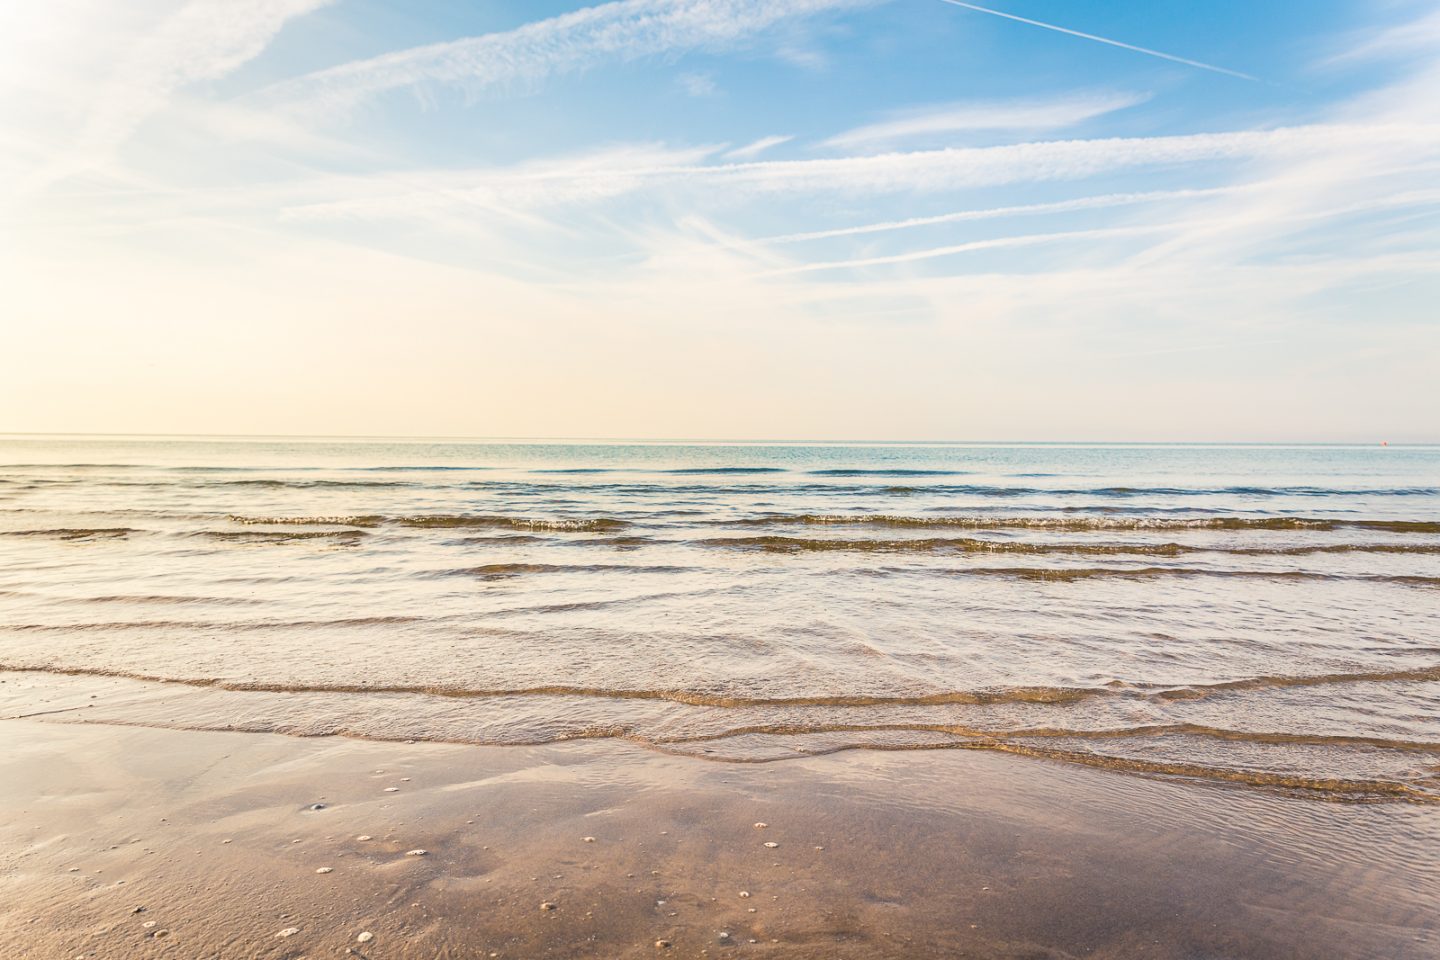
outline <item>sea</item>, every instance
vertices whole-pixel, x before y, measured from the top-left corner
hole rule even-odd
[[[990,750],[1144,776],[1344,802],[1440,802],[1440,446],[937,443],[814,443],[86,437],[0,436],[0,718],[496,745],[613,738],[710,762],[779,762],[843,750]]]

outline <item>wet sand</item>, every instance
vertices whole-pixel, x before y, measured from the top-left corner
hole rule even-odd
[[[1332,803],[1220,786],[1154,780],[1018,757],[960,751],[853,752],[767,764],[729,764],[665,755],[623,743],[573,743],[534,748],[385,743],[9,720],[0,724],[0,955],[7,958],[594,957],[857,957],[1436,958],[1440,953],[1440,809],[1433,805]]]

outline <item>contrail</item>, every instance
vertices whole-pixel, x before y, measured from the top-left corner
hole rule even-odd
[[[1098,36],[980,6],[960,0],[941,0],[946,3],[971,10],[988,14],[1077,37],[1086,39],[1217,73],[1251,81],[1259,82],[1259,78],[1237,71]]]

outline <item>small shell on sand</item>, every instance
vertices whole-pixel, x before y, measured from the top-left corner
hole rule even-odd
[[[718,934],[718,939],[723,942],[730,940],[731,934],[727,931],[723,931]]]
[[[231,839],[226,839],[221,841],[222,844],[229,844],[233,842]]]
[[[763,844],[766,848],[777,848],[779,844],[773,841],[768,841]]]
[[[358,934],[356,938],[358,942],[363,943],[370,941],[373,937],[373,934],[367,931],[365,931]]]
[[[289,927],[279,931],[274,936],[278,938],[287,938],[297,934],[301,931],[296,927]]]
[[[744,898],[749,898],[751,894],[747,891],[739,891],[739,897]]]
[[[318,874],[327,874],[333,872],[333,867],[323,867],[317,868],[315,872]]]
[[[418,848],[407,851],[407,856],[414,856],[418,857],[428,855],[428,850],[421,848]]]
[[[384,792],[398,792],[400,788],[391,786],[393,787],[388,787],[384,788]]]
[[[369,841],[373,838],[369,835],[360,835],[355,838],[359,841]]]
[[[753,825],[755,829],[764,829],[768,827],[768,823],[762,822],[757,822]]]
[[[596,842],[596,838],[592,836],[587,836],[582,839],[586,843],[592,843]]]
[[[557,909],[557,903],[546,901],[540,904],[540,909],[543,911],[553,911]]]
[[[668,940],[660,939],[655,942],[655,947],[658,949],[669,949],[673,944]]]
[[[157,926],[157,921],[152,920],[141,923],[144,929],[150,929]]]

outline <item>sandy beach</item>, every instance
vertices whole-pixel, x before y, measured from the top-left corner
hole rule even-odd
[[[609,957],[672,956],[1060,958],[1064,957],[1431,958],[1440,950],[1440,812],[1433,805],[1328,803],[1241,789],[1161,781],[1022,758],[961,751],[854,751],[781,763],[733,764],[670,756],[618,742],[503,748],[163,730],[11,719],[0,726],[7,745],[0,767],[0,901],[9,958],[136,957]]]
[[[1243,960],[1435,960],[1440,950],[1440,664],[1440,540],[1437,450],[973,447],[593,444],[101,440],[9,440],[0,475],[0,699],[0,960],[218,960],[706,957]]]

